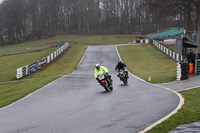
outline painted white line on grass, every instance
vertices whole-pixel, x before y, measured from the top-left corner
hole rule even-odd
[[[179,100],[180,100],[178,105],[176,109],[166,116],[154,123],[141,131],[138,133],[144,133],[148,131],[157,125],[161,123],[166,120],[174,114],[177,113],[178,110],[182,107],[184,103],[184,99],[181,94],[169,88],[164,87],[149,83],[150,82],[147,82],[144,80],[136,76],[129,72],[131,76],[132,76],[138,79],[139,80],[151,85],[158,87],[163,88],[172,92],[176,94],[179,98]],[[122,61],[122,60],[118,51],[117,46],[115,46],[116,48],[117,53],[121,61]]]

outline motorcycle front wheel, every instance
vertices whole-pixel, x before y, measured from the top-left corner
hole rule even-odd
[[[107,92],[111,91],[110,90],[108,86],[108,84],[104,83],[102,85]]]

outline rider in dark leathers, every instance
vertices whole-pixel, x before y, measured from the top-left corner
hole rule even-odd
[[[125,70],[126,78],[128,79],[129,78],[128,73],[128,71],[126,69],[126,65],[121,61],[119,61],[115,68],[115,71],[124,70]],[[119,73],[117,76],[119,77]]]

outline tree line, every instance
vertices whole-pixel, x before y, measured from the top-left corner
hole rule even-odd
[[[0,44],[15,44],[26,40],[43,38],[53,36],[59,34],[131,34],[134,32],[139,32],[142,34],[146,34],[171,27],[184,28],[190,31],[200,31],[200,0],[4,0],[0,6]]]

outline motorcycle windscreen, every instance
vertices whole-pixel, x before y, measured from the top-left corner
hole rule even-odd
[[[104,79],[104,72],[103,71],[99,71],[97,74],[98,79],[100,80]]]

